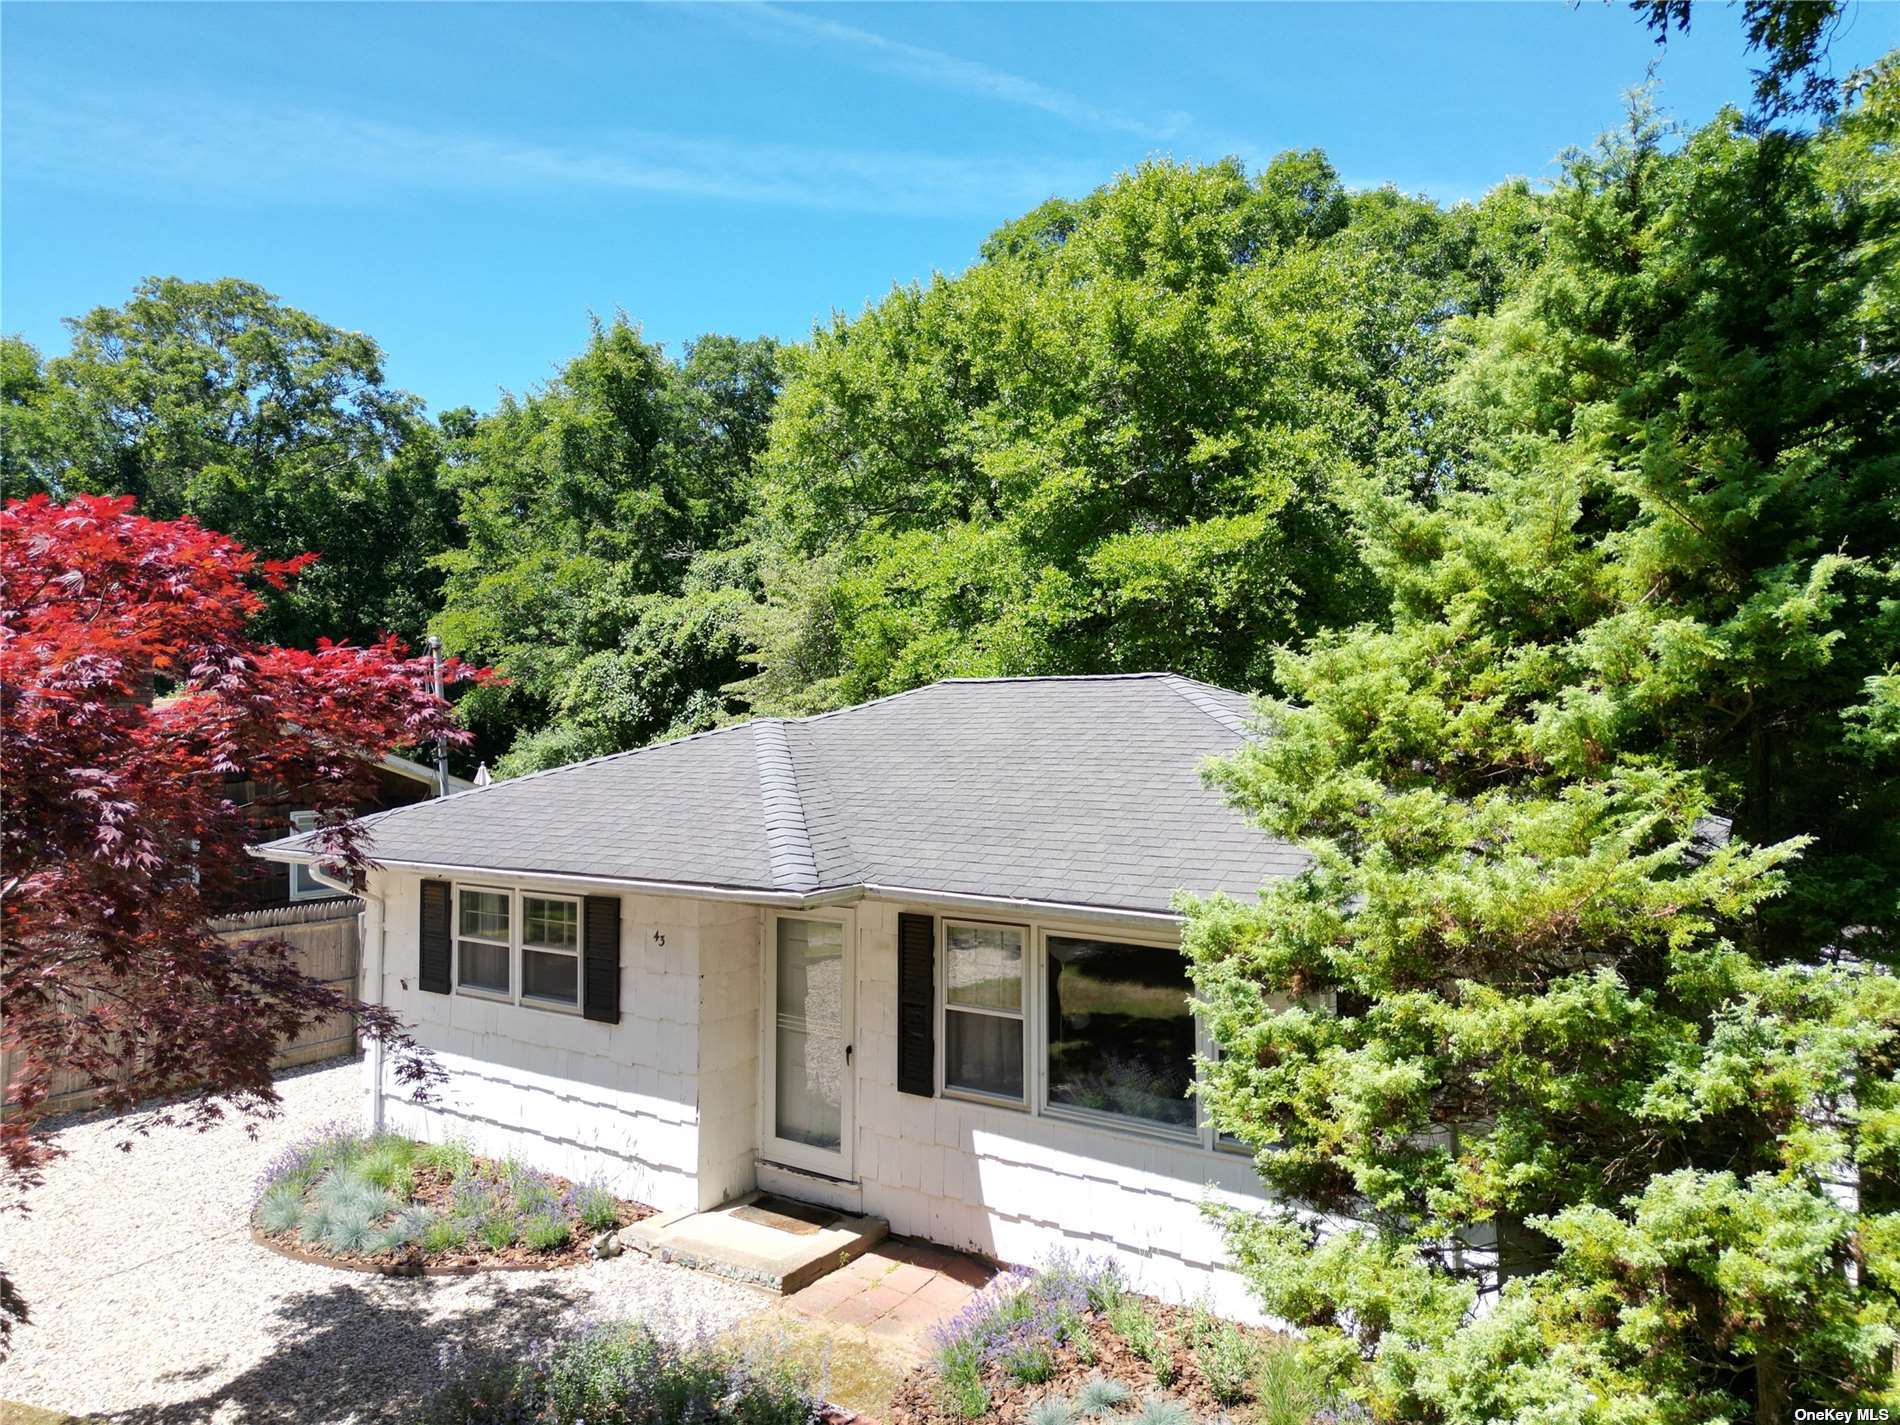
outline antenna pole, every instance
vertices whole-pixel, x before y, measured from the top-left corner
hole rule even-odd
[[[447,795],[449,778],[447,740],[446,734],[438,733],[435,741],[437,792],[438,797]],[[432,634],[426,639],[430,654],[432,691],[439,700],[444,694],[442,671],[442,645],[439,637]]]

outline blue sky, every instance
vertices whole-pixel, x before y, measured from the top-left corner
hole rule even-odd
[[[388,377],[441,410],[540,382],[584,341],[588,313],[623,309],[671,347],[707,329],[796,339],[835,309],[854,311],[892,285],[965,266],[985,233],[1053,193],[1077,195],[1150,156],[1260,163],[1285,147],[1324,147],[1349,182],[1472,199],[1506,175],[1549,176],[1557,153],[1609,127],[1659,51],[1624,4],[1090,5],[7,5],[1,13],[0,324],[52,352],[65,346],[59,318],[123,299],[142,274],[247,277],[336,325],[372,333],[388,353]],[[1664,103],[1690,123],[1749,92],[1736,10],[1707,5],[1659,59]],[[1861,3],[1833,48],[1841,73],[1900,43],[1900,5]]]

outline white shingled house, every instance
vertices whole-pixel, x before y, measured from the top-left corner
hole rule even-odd
[[[708,1210],[750,1190],[887,1220],[891,1229],[1014,1263],[1035,1263],[1054,1247],[1118,1256],[1147,1288],[1246,1309],[1202,1200],[1256,1201],[1261,1190],[1246,1154],[1219,1140],[1189,1092],[1202,1033],[1191,1011],[1173,892],[1251,894],[1302,866],[1303,854],[1254,830],[1201,781],[1201,765],[1248,736],[1248,699],[1175,675],[951,680],[848,709],[795,720],[762,719],[368,816],[374,860],[365,893],[365,996],[398,1010],[449,1074],[426,1108],[409,1100],[373,1053],[366,1068],[372,1121],[424,1138],[458,1135],[571,1176],[597,1175],[664,1210]],[[309,863],[309,838],[297,835],[259,849],[272,860]]]

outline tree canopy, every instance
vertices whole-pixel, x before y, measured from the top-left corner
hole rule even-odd
[[[723,688],[742,674],[740,620],[751,601],[746,556],[735,552],[752,499],[753,468],[778,391],[777,347],[771,340],[701,339],[676,364],[623,318],[595,326],[586,349],[542,390],[507,399],[457,444],[447,482],[458,498],[466,544],[440,557],[447,579],[438,627],[450,648],[498,667],[508,681],[476,692],[464,706],[472,724],[495,748],[512,747],[501,768],[511,774],[636,746],[667,733],[700,730],[738,708]]]
[[[1286,700],[1269,704],[1268,733],[1221,768],[1218,779],[1263,827],[1310,850],[1312,871],[1246,905],[1193,905],[1188,940],[1216,1044],[1207,1097],[1218,1124],[1256,1146],[1261,1176],[1295,1208],[1227,1218],[1235,1247],[1269,1310],[1310,1328],[1314,1356],[1355,1383],[1381,1420],[1669,1422],[1791,1418],[1793,1404],[1893,1404],[1900,1224],[1888,1186],[1900,1161],[1900,996],[1889,967],[1900,930],[1900,751],[1890,733],[1900,621],[1900,362],[1881,294],[1892,290],[1891,201],[1862,125],[1891,110],[1891,65],[1867,89],[1867,109],[1809,137],[1758,131],[1731,112],[1674,146],[1640,107],[1628,131],[1571,160],[1540,226],[1545,259],[1498,311],[1468,320],[1449,402],[1471,448],[1426,494],[1366,493],[1367,559],[1391,597],[1386,619],[1323,635],[1279,662]],[[1324,1231],[1313,1211],[1362,1224]]]
[[[1538,203],[1522,186],[1502,189],[1481,208],[1449,211],[1387,190],[1349,195],[1322,154],[1287,154],[1251,178],[1236,161],[1201,168],[1154,161],[1077,201],[1055,200],[993,234],[966,273],[896,290],[854,320],[836,319],[793,355],[766,457],[762,501],[765,607],[751,624],[761,671],[745,690],[760,709],[802,711],[872,697],[947,675],[1172,668],[1240,688],[1270,686],[1274,645],[1365,615],[1376,599],[1341,497],[1343,486],[1387,472],[1401,455],[1441,459],[1456,434],[1436,417],[1446,368],[1446,319],[1489,307],[1532,251],[1521,241]]]
[[[315,552],[319,561],[291,589],[270,592],[261,633],[308,647],[319,637],[365,640],[389,631],[419,636],[438,600],[428,561],[452,539],[451,511],[438,482],[439,447],[416,399],[386,386],[377,343],[285,305],[257,285],[231,278],[205,283],[153,277],[121,307],[101,307],[69,322],[71,350],[47,361],[18,337],[0,341],[0,477],[9,497],[131,494],[149,519],[193,518],[271,559]]]

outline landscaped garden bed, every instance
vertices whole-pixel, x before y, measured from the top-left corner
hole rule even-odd
[[[974,1419],[1006,1425],[1086,1425],[1095,1421],[1145,1425],[1203,1425],[1222,1420],[1238,1425],[1304,1425],[1318,1417],[1351,1418],[1332,1409],[1299,1371],[1291,1342],[1274,1332],[1221,1320],[1199,1307],[1170,1305],[1133,1293],[1112,1265],[1057,1258],[1039,1272],[1008,1272],[936,1331],[933,1359],[914,1370],[895,1396],[888,1425],[961,1425]]]
[[[804,1370],[770,1349],[702,1341],[671,1345],[642,1323],[601,1324],[530,1346],[522,1358],[504,1365],[480,1367],[450,1377],[417,1418],[415,1425],[697,1425],[714,1421],[736,1425],[826,1425],[844,1418],[825,1404],[820,1391]]]
[[[290,1255],[361,1270],[405,1273],[562,1266],[583,1260],[594,1237],[651,1214],[654,1209],[616,1196],[597,1184],[575,1184],[514,1161],[478,1158],[461,1142],[423,1144],[394,1134],[365,1134],[331,1127],[281,1152],[260,1177],[252,1218],[258,1240]]]

